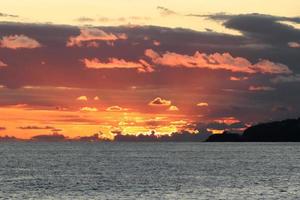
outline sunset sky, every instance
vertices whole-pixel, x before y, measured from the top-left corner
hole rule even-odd
[[[149,134],[154,131],[159,135],[180,131],[220,133],[224,130],[241,131],[246,127],[259,122],[296,117],[300,115],[300,0],[279,1],[271,0],[228,0],[224,1],[216,0],[112,0],[108,1],[94,0],[50,0],[0,0],[0,136],[13,136],[26,139],[36,135],[58,133],[74,138],[78,136],[86,136],[101,132],[103,137],[112,139],[115,134]]]

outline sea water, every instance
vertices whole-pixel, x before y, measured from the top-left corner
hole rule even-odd
[[[2,142],[0,146],[0,199],[85,199],[169,199],[300,199],[300,144],[296,143],[94,143],[64,142],[60,143],[24,142]]]

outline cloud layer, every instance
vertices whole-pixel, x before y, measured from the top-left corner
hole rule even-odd
[[[286,18],[253,14],[243,15],[218,15],[218,20],[225,28],[240,31],[240,35],[234,35],[210,31],[204,32],[187,29],[139,25],[86,27],[46,24],[32,24],[4,22],[0,23],[1,54],[0,71],[0,108],[2,115],[1,121],[15,121],[20,116],[26,116],[26,122],[18,121],[17,127],[25,127],[33,123],[41,127],[48,126],[49,122],[54,126],[70,134],[81,132],[95,133],[100,130],[110,136],[116,131],[127,133],[149,133],[153,129],[160,133],[168,133],[180,130],[188,130],[192,132],[199,121],[206,124],[206,132],[221,131],[225,128],[239,129],[248,124],[271,119],[299,117],[300,111],[299,105],[300,97],[299,79],[300,69],[299,50],[296,43],[300,41],[298,29],[286,23],[298,23],[297,18]],[[31,134],[38,132],[31,129],[12,129],[10,123],[2,125],[8,129],[1,132],[6,134],[9,130]],[[236,123],[243,122],[235,127],[229,127],[232,122]],[[278,27],[273,30],[269,26]]]
[[[211,54],[201,53],[197,51],[193,56],[185,55],[171,52],[167,52],[161,55],[151,49],[147,49],[144,54],[151,59],[153,63],[160,65],[171,67],[201,68],[205,68],[215,70],[219,69],[224,70],[228,70],[234,72],[239,72],[252,74],[255,73],[283,74],[289,74],[293,72],[286,65],[278,63],[274,63],[268,60],[261,60],[257,63],[253,64],[245,58],[239,57],[234,57],[228,53],[222,53],[224,54],[217,53]]]
[[[88,59],[86,58],[82,60],[86,67],[90,69],[134,69],[138,71],[139,72],[153,72],[153,70],[151,66],[145,61],[141,59],[140,58],[139,62],[135,62],[127,61],[123,59],[114,58],[110,58],[109,57],[108,62],[103,62],[100,60],[96,58],[92,59]]]

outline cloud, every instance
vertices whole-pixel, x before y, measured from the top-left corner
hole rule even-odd
[[[97,96],[96,95],[93,99],[96,101],[99,101],[101,99]]]
[[[116,112],[127,111],[128,109],[120,107],[121,106],[110,106],[112,107],[108,107],[106,110],[106,111],[111,112]]]
[[[158,107],[163,106],[171,106],[172,102],[171,104],[171,101],[163,99],[159,97],[156,98],[150,102],[149,103],[148,105],[153,106],[160,106]]]
[[[28,37],[24,35],[12,35],[8,36],[4,36],[0,41],[0,46],[1,48],[18,49],[23,49],[21,48],[28,49],[33,49],[42,47],[42,46],[39,42],[34,39]]]
[[[37,141],[53,142],[62,141],[66,141],[68,138],[63,135],[55,133],[51,134],[53,135],[38,135],[31,138],[30,140]]]
[[[161,44],[161,42],[157,40],[154,40],[153,43],[154,46],[160,46]]]
[[[225,124],[229,125],[233,124],[240,123],[240,120],[234,117],[221,117],[223,118],[216,119],[213,121],[218,123],[221,124]]]
[[[6,17],[17,18],[20,16],[11,14],[4,13],[0,13],[0,17]]]
[[[288,42],[288,46],[291,48],[300,48],[300,43],[298,42]]]
[[[96,28],[84,28],[80,29],[80,35],[76,36],[71,36],[67,42],[67,47],[81,47],[86,45],[88,47],[98,47],[98,43],[95,42],[99,41],[112,42],[118,40],[125,40],[127,39],[127,35],[123,33],[119,34],[108,33],[100,29]]]
[[[75,20],[81,23],[92,22],[96,21],[92,18],[86,17],[79,17],[81,18],[78,18]]]
[[[254,63],[260,58],[264,58],[288,65],[296,73],[300,73],[297,67],[300,63],[296,53],[289,53],[286,44],[280,48],[262,49],[258,51],[243,47],[243,45],[255,42],[252,38],[215,33],[206,33],[184,29],[173,29],[164,27],[146,26],[142,26],[131,28],[123,26],[113,27],[97,27],[107,33],[125,33],[128,37],[128,41],[119,43],[118,48],[107,48],[107,46],[101,46],[97,49],[93,48],[88,49],[84,48],[64,48],[69,37],[79,35],[79,31],[78,27],[40,24],[8,23],[0,23],[0,29],[1,35],[24,34],[41,41],[45,48],[41,49],[38,54],[33,53],[31,54],[11,54],[5,55],[4,61],[10,66],[5,70],[1,70],[0,76],[0,83],[10,88],[16,88],[26,85],[55,85],[94,88],[113,87],[128,87],[132,85],[140,86],[140,84],[146,84],[146,82],[157,85],[163,83],[169,84],[171,79],[166,80],[163,77],[167,71],[178,75],[177,77],[182,81],[184,76],[177,74],[181,71],[194,77],[197,73],[200,78],[196,80],[189,79],[189,81],[202,82],[206,79],[203,73],[213,73],[206,70],[192,70],[186,69],[175,70],[171,72],[171,68],[161,67],[157,67],[144,57],[144,50],[150,47],[154,38],[159,41],[164,45],[155,48],[156,52],[164,53],[167,46],[171,52],[176,52],[182,54],[193,55],[195,51],[204,52],[228,52],[232,55],[243,57]],[[100,60],[106,62],[109,57],[121,58],[127,61],[133,61],[137,62],[140,58],[144,59],[156,69],[156,73],[149,74],[145,74],[124,80],[124,73],[128,76],[137,72],[134,70],[86,70],[78,60],[85,58],[96,58],[101,50],[101,55]],[[47,63],[41,67],[36,67],[41,60]],[[112,74],[117,81],[101,77],[107,77]],[[130,46],[131,42],[139,42],[139,46]],[[51,77],[48,79],[42,78],[45,73]],[[156,81],[157,79],[148,76],[158,76],[161,81]],[[15,79],[10,78],[7,74],[14,74]],[[146,36],[150,37],[149,41],[142,40]],[[87,78],[82,79],[81,74],[85,74]],[[32,77],[24,76],[24,73],[27,73]],[[69,76],[61,76],[67,72]],[[54,54],[49,52],[58,52]],[[17,66],[19,70],[15,70]]]
[[[225,132],[223,131],[236,132],[243,132],[243,131],[246,127],[246,125],[238,120],[233,120],[234,119],[233,117],[229,117],[228,119],[232,119],[232,122],[231,120],[227,121],[226,118],[218,120],[213,121],[215,122],[205,123],[197,123],[196,126],[196,130],[197,130],[201,133],[214,133],[212,134],[219,133],[219,134]]]
[[[250,78],[246,77],[239,77],[231,76],[230,79],[232,81],[240,81],[247,80]]]
[[[81,101],[88,101],[88,97],[86,96],[79,96],[79,98],[78,96],[76,100]]]
[[[51,130],[54,134],[55,133],[63,131],[64,130],[57,128],[55,128]]]
[[[152,67],[145,61],[141,59],[137,62],[135,62],[127,61],[123,59],[114,58],[110,58],[109,57],[108,62],[103,62],[100,60],[96,58],[92,59],[88,59],[86,58],[82,60],[86,67],[92,69],[135,69],[139,72],[152,72],[154,71]]]
[[[275,89],[275,88],[267,86],[250,86],[249,89],[249,91],[274,91]]]
[[[23,127],[18,127],[18,129],[27,130],[49,130],[56,129],[54,127],[50,126],[21,126]]]
[[[271,110],[273,112],[279,112],[284,113],[285,112],[289,112],[293,110],[292,107],[288,106],[276,105],[278,106],[273,106]]]
[[[0,69],[3,67],[7,67],[7,64],[0,60]]]
[[[226,70],[234,72],[239,72],[253,74],[253,73],[274,74],[289,74],[293,72],[286,65],[278,63],[274,63],[270,61],[266,60],[261,60],[255,64],[253,64],[245,58],[239,57],[233,57],[231,54],[227,53],[220,54],[220,53],[209,54],[197,52],[192,56],[171,52],[167,52],[161,55],[151,49],[147,49],[144,54],[151,59],[153,63],[169,67],[174,67],[197,68],[203,68],[215,70],[219,69]]]
[[[2,131],[6,130],[6,127],[0,127],[0,131]]]
[[[191,14],[187,16],[202,17],[209,19],[217,21],[225,21],[241,19],[245,20],[246,22],[249,20],[258,20],[258,19],[267,21],[278,22],[284,21],[296,23],[300,23],[300,17],[289,17],[277,16],[262,14],[257,13],[241,14],[237,15],[229,14],[223,12],[217,13],[209,15],[203,15]]]
[[[209,104],[205,102],[200,102],[196,105],[199,107],[205,107],[209,106]]]
[[[283,64],[279,63],[275,63],[268,60],[260,60],[259,62],[254,65],[253,66],[256,72],[266,74],[291,74],[292,72],[289,68],[289,67]]]
[[[146,21],[151,19],[150,17],[136,16],[131,16],[129,17],[124,17],[114,18],[102,17],[98,19],[98,21],[103,23],[114,22],[123,22],[121,23],[130,22],[131,20],[138,21]]]
[[[179,111],[179,108],[176,106],[173,105],[169,107],[168,110],[169,111]]]
[[[96,112],[99,110],[97,108],[93,107],[83,107],[79,110],[85,112]]]
[[[300,82],[300,74],[294,74],[296,75],[286,76],[278,76],[270,80],[274,83],[283,83],[296,82]]]
[[[167,16],[174,15],[178,15],[178,13],[165,7],[159,6],[157,6],[157,10],[159,10],[161,16]]]
[[[300,41],[300,30],[295,28],[290,25],[283,23],[286,22],[290,22],[300,24],[300,17],[288,17],[276,16],[254,13],[250,14],[232,15],[224,13],[218,13],[211,15],[193,15],[191,16],[205,17],[209,19],[217,21],[221,21],[226,28],[233,29],[241,32],[245,36],[251,38],[255,41],[261,41],[273,45],[285,45],[291,41]]]
[[[122,102],[122,105],[133,105],[138,110],[152,113],[152,109],[160,109],[163,113],[171,106],[161,107],[145,107],[145,99],[153,100],[150,98],[160,96],[166,98],[172,97],[178,101],[180,110],[179,114],[192,113],[195,117],[201,114],[203,119],[221,117],[225,115],[236,116],[246,121],[261,120],[265,117],[269,117],[272,105],[291,104],[294,110],[294,115],[299,115],[299,108],[296,103],[300,100],[298,84],[279,84],[277,93],[269,92],[247,92],[249,86],[270,86],[276,88],[270,81],[278,75],[233,73],[229,70],[211,70],[207,68],[199,70],[191,69],[186,67],[178,68],[159,66],[144,56],[144,50],[152,47],[160,58],[167,50],[192,57],[196,51],[205,52],[208,56],[216,52],[229,52],[234,58],[239,57],[245,58],[252,63],[256,63],[261,57],[272,61],[286,64],[296,73],[292,76],[284,75],[293,81],[300,72],[300,61],[296,49],[292,49],[287,46],[287,42],[300,40],[288,39],[278,47],[276,42],[270,48],[255,50],[249,47],[249,44],[266,43],[253,35],[232,35],[217,33],[207,33],[179,28],[172,28],[149,26],[128,27],[124,26],[106,27],[97,27],[107,33],[124,33],[128,36],[128,40],[117,43],[117,48],[109,48],[105,45],[96,48],[66,48],[66,42],[69,38],[80,34],[78,27],[74,26],[64,26],[39,24],[7,23],[2,22],[0,26],[0,37],[7,35],[22,34],[34,38],[45,46],[37,51],[13,51],[5,49],[0,49],[1,59],[10,66],[0,71],[0,84],[6,86],[1,92],[1,105],[19,103],[60,106],[64,108],[68,107],[75,103],[78,108],[85,106],[98,107],[94,105],[90,105],[85,102],[74,102],[77,96],[88,94],[89,102],[96,103],[93,99],[95,95],[100,95],[102,105],[109,96],[118,96],[115,102]],[[154,73],[137,74],[136,69],[128,70],[88,70],[79,60],[83,58],[98,58],[103,63],[108,63],[110,56],[130,62],[138,63],[141,57],[155,69]],[[47,91],[22,89],[14,90],[16,88],[21,88],[27,85],[44,88],[44,86],[82,88],[77,91],[64,91],[70,94],[71,99],[62,99],[57,97],[66,94],[61,91],[52,89]],[[228,79],[232,77],[249,77],[248,81],[235,82]],[[196,107],[197,100],[209,102],[209,107]],[[160,41],[162,45],[153,48],[153,39]],[[272,118],[281,116],[272,112]],[[132,42],[139,42],[139,45],[131,46]],[[146,36],[150,37],[148,41],[142,40]],[[40,65],[41,61],[45,61],[46,65]],[[12,91],[19,95],[10,95]],[[138,89],[132,91],[131,86]],[[280,97],[274,99],[274,94]],[[224,89],[233,89],[229,92]]]

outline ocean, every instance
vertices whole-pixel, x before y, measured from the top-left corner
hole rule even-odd
[[[60,143],[24,142],[2,142],[0,146],[0,199],[70,199],[74,200],[81,199],[126,199],[130,200],[137,199],[243,199],[300,199],[300,145],[296,143],[94,143],[64,142]]]

